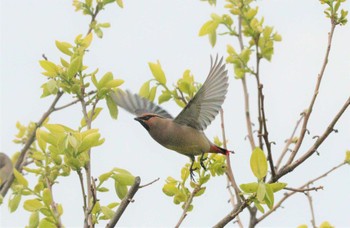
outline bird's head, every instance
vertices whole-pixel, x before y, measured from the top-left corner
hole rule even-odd
[[[146,113],[133,119],[139,122],[147,131],[150,131],[150,129],[153,125],[156,120],[160,118],[163,118],[158,115],[150,113]]]

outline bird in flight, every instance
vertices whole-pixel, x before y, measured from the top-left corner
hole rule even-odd
[[[217,55],[215,61],[211,58],[211,67],[207,79],[195,95],[178,115],[174,118],[166,111],[156,104],[138,95],[128,91],[124,92],[120,90],[110,93],[111,97],[116,104],[127,111],[137,116],[135,120],[139,122],[148,132],[153,139],[163,146],[169,149],[189,157],[192,162],[190,168],[191,179],[194,180],[193,167],[195,156],[200,155],[200,163],[203,168],[206,169],[203,162],[205,160],[203,157],[205,153],[217,153],[225,155],[231,152],[212,143],[203,132],[214,119],[220,110],[225,98],[228,86],[228,79],[227,72],[221,56],[220,61]]]

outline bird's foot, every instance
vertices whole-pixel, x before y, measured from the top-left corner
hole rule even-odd
[[[204,161],[207,160],[207,157],[204,158],[204,152],[200,158],[200,164],[202,168],[206,171],[207,169],[204,164]]]

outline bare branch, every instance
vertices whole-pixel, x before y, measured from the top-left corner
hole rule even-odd
[[[151,182],[144,185],[140,185],[139,188],[139,189],[142,188],[146,187],[160,180],[159,176],[158,178],[152,181]]]
[[[286,187],[283,189],[295,192],[298,192],[306,194],[306,192],[313,191],[323,190],[323,186],[317,186],[319,187],[303,188],[294,188]]]
[[[139,176],[138,175],[135,179],[134,183],[130,188],[127,194],[120,204],[118,208],[113,217],[106,226],[106,228],[114,228],[117,223],[122,215],[129,204],[133,199],[134,196],[138,190],[141,182],[141,180]]]
[[[336,115],[331,122],[327,128],[324,132],[308,150],[305,154],[293,163],[286,167],[285,167],[276,174],[275,178],[272,178],[270,182],[275,182],[283,176],[292,171],[301,164],[308,158],[317,151],[318,148],[324,141],[329,135],[331,132],[332,134],[335,125],[350,105],[350,96],[346,101],[343,106]]]
[[[305,112],[301,113],[300,118],[298,120],[290,137],[287,141],[283,150],[282,151],[280,156],[276,164],[276,169],[278,172],[278,170],[283,159],[285,155],[288,150],[290,145],[292,144],[296,131],[298,128],[301,122],[304,117],[305,113],[303,113]]]
[[[293,161],[302,144],[305,134],[307,130],[308,122],[310,117],[316,100],[319,93],[319,91],[322,79],[328,62],[328,58],[330,53],[332,41],[333,36],[336,25],[333,20],[332,22],[331,29],[329,33],[328,34],[328,43],[325,55],[321,69],[320,73],[319,73],[318,77],[314,91],[314,93],[308,108],[305,114],[305,118],[304,118],[302,127],[298,141],[293,150],[286,164],[286,165],[290,165]]]
[[[313,201],[309,191],[307,191],[305,195],[306,195],[309,203],[311,214],[312,220],[311,218],[311,223],[314,228],[317,228],[315,218],[313,203]]]
[[[201,189],[200,186],[196,186],[191,193],[184,206],[183,210],[182,215],[181,215],[179,220],[175,226],[176,228],[180,227],[181,224],[186,217],[187,215],[187,213],[192,202],[194,197],[198,192]]]
[[[302,191],[304,192],[309,189],[313,189],[312,188],[308,188],[308,186],[321,179],[325,177],[329,174],[333,172],[344,165],[348,163],[345,162],[343,162],[338,165],[332,168],[323,174],[309,181],[303,185],[296,189],[304,190]],[[271,210],[267,212],[259,218],[257,220],[256,224],[262,221],[280,207],[281,207],[282,203],[291,196],[295,194],[295,193],[302,192],[298,190],[299,191],[292,191],[288,193],[285,193],[284,197],[277,203],[274,206]]]

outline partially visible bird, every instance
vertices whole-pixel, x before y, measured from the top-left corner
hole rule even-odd
[[[4,153],[0,152],[0,190],[2,189],[5,184],[11,176],[13,171],[13,166],[10,158]]]
[[[115,93],[109,93],[116,104],[131,113],[137,116],[135,119],[146,129],[153,139],[163,146],[189,157],[192,162],[190,168],[191,177],[193,181],[193,164],[196,156],[201,154],[200,162],[201,166],[205,169],[203,157],[204,153],[218,153],[226,155],[229,151],[214,144],[209,140],[203,132],[206,128],[214,119],[218,113],[224,101],[228,86],[228,80],[227,71],[222,57],[219,62],[216,56],[215,62],[211,57],[211,67],[206,80],[202,86],[175,119],[166,111],[159,106],[148,100],[136,94],[133,94],[128,91],[124,92],[118,89]]]

